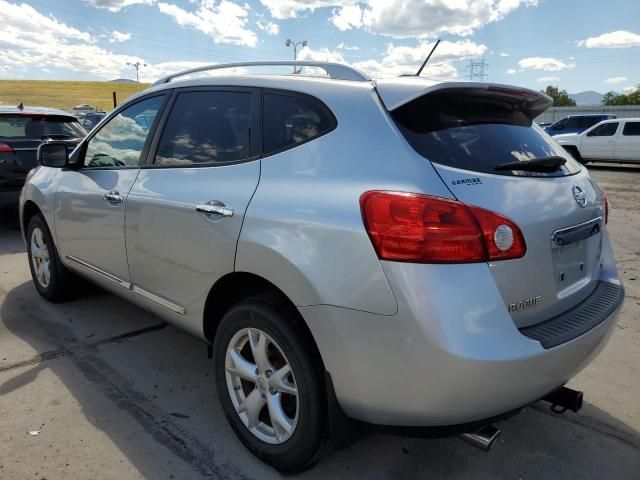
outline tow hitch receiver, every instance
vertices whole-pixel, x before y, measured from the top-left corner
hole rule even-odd
[[[561,387],[543,398],[542,400],[551,403],[551,410],[555,413],[563,414],[567,409],[577,413],[582,408],[583,402],[583,392],[574,390],[566,387]]]
[[[472,445],[486,452],[490,450],[493,444],[501,432],[500,429],[493,425],[487,425],[472,433],[465,433],[460,435],[460,438]]]

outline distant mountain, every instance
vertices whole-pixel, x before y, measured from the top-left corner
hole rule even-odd
[[[112,83],[138,83],[137,81],[130,79],[126,79],[123,78],[119,79],[115,79],[108,82]]]
[[[594,91],[585,91],[573,94],[569,94],[569,97],[574,100],[578,106],[587,105],[600,105],[604,95]]]

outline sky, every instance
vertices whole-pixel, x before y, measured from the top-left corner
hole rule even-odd
[[[150,82],[165,74],[206,64],[293,58],[293,47],[284,45],[287,38],[309,44],[298,48],[298,58],[349,63],[375,78],[389,78],[405,73],[415,73],[436,39],[442,41],[422,76],[445,80],[466,78],[470,61],[488,63],[488,81],[540,89],[553,84],[574,93],[586,90],[625,92],[640,83],[640,0],[404,0],[27,0],[21,1],[0,0],[0,79],[112,80],[118,78],[135,78],[135,69],[126,64],[140,62],[140,80]]]

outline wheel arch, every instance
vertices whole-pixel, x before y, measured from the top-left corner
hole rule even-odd
[[[33,200],[27,200],[22,208],[21,213],[21,225],[23,236],[26,242],[27,229],[30,221],[35,215],[41,214],[44,219],[44,215],[42,211]]]
[[[221,277],[211,288],[206,299],[203,316],[203,333],[208,342],[213,343],[218,326],[224,315],[233,305],[245,299],[263,294],[269,294],[273,295],[289,306],[295,312],[297,326],[305,338],[314,349],[321,361],[322,359],[317,344],[311,331],[295,305],[287,295],[277,286],[263,277],[249,272],[236,271]]]

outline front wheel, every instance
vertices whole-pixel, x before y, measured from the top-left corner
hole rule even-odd
[[[228,421],[242,442],[258,457],[275,468],[286,471],[298,470],[312,465],[323,451],[328,439],[326,402],[321,363],[314,349],[295,326],[300,321],[292,307],[273,296],[265,295],[243,301],[227,312],[219,325],[214,344],[214,353],[217,393]]]
[[[50,232],[43,215],[37,214],[29,222],[27,229],[27,251],[32,279],[39,293],[48,300],[57,303],[68,299],[72,291],[72,286],[74,279],[73,274],[62,265]]]

